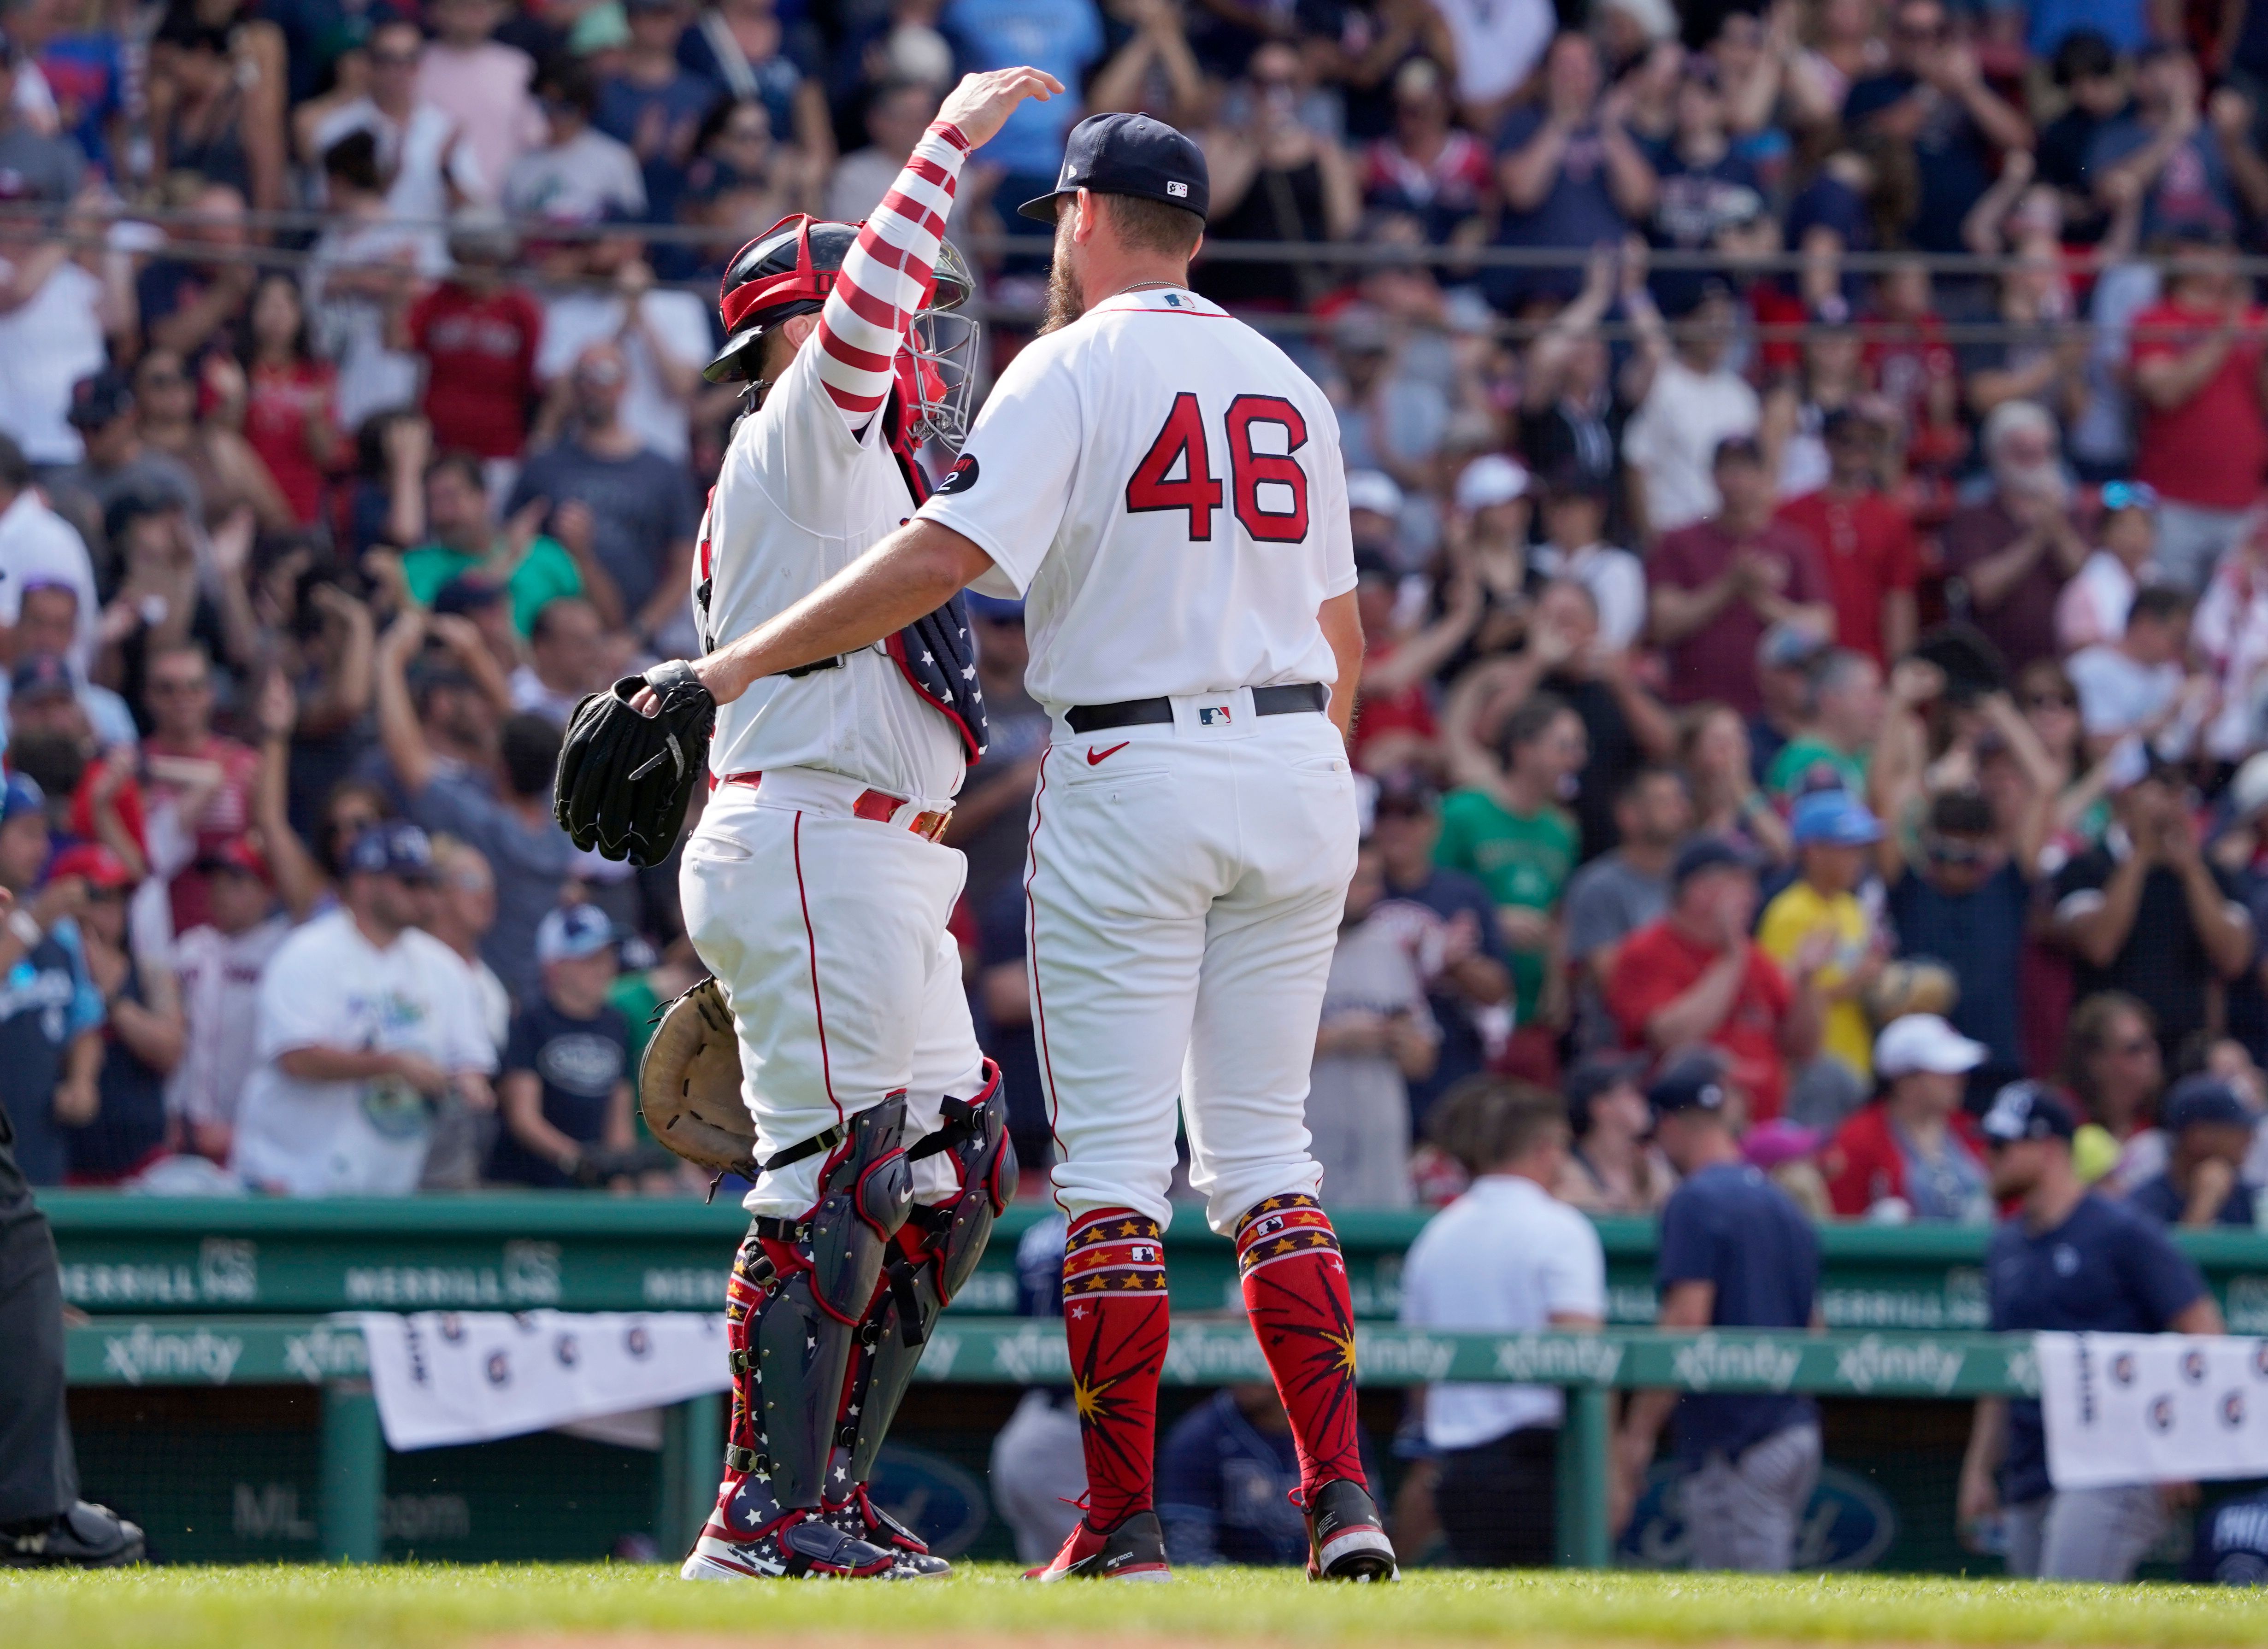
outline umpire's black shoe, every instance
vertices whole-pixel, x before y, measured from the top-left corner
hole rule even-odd
[[[53,1566],[110,1567],[141,1562],[146,1554],[144,1529],[100,1506],[80,1500],[49,1521],[29,1530],[16,1526],[0,1532],[0,1565],[21,1567]]]
[[[1312,1545],[1308,1572],[1311,1580],[1386,1581],[1399,1578],[1395,1555],[1368,1491],[1350,1479],[1336,1479],[1321,1487],[1304,1508]]]
[[[1171,1579],[1160,1521],[1152,1511],[1141,1511],[1127,1516],[1109,1531],[1097,1531],[1082,1516],[1056,1557],[1049,1565],[1027,1571],[1024,1578],[1049,1583],[1075,1578],[1162,1583]]]

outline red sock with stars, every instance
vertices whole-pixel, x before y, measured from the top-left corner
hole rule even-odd
[[[1169,1313],[1160,1234],[1157,1222],[1125,1208],[1107,1208],[1079,1214],[1069,1225],[1064,1279],[1064,1315],[1074,1392],[1087,1477],[1086,1521],[1095,1530],[1108,1531],[1130,1514],[1152,1509],[1157,1393],[1169,1338]]]
[[[1367,1486],[1359,1455],[1356,1408],[1354,1322],[1344,1261],[1330,1220],[1314,1198],[1293,1194],[1268,1198],[1247,1213],[1237,1227],[1236,1240],[1243,1299],[1291,1425],[1300,1464],[1303,1502],[1327,1483],[1343,1477]]]

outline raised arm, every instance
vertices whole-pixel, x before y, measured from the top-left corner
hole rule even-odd
[[[1014,107],[1027,97],[1045,100],[1064,89],[1060,82],[1038,69],[1017,68],[967,76],[954,90],[864,226],[822,307],[814,343],[821,354],[817,374],[851,428],[862,430],[882,408],[894,379],[894,363],[913,319],[928,302],[933,288],[933,273],[962,165],[970,151],[996,134]]]

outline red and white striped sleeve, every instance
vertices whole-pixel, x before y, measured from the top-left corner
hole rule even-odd
[[[821,352],[817,375],[855,431],[867,424],[882,407],[893,381],[893,363],[914,317],[926,304],[958,178],[971,147],[955,125],[941,121],[931,125],[885,196],[865,222],[822,309],[815,341]]]

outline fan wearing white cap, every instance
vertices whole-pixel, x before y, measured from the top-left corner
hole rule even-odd
[[[1914,1013],[1890,1022],[1874,1040],[1874,1067],[1881,1087],[1877,1098],[1844,1122],[1826,1155],[1830,1200],[1837,1214],[1897,1224],[1911,1220],[1984,1220],[1992,1213],[1988,1176],[1973,1124],[1961,1108],[1966,1076],[1988,1059],[1986,1045],[1960,1034],[1939,1015]]]
[[[1516,646],[1525,631],[1529,610],[1546,581],[1528,551],[1531,479],[1524,465],[1504,454],[1490,453],[1473,458],[1459,474],[1453,494],[1454,509],[1444,530],[1452,549],[1462,547],[1485,608],[1471,642],[1473,652],[1486,656]],[[1351,498],[1355,478],[1350,477]]]

